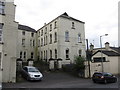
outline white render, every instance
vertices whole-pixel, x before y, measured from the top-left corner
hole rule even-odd
[[[1,60],[1,64],[2,78],[2,82],[15,82],[16,80],[16,57],[17,59],[16,54],[16,48],[17,42],[16,44],[17,38],[18,23],[16,22],[15,21],[15,7],[16,7],[13,2],[5,2],[5,15],[0,14],[0,19],[1,17],[0,23],[4,23],[4,25],[2,31],[3,31],[2,36],[3,34],[2,39],[2,41],[0,45],[2,56]]]
[[[118,74],[118,57],[120,56],[108,56],[104,54],[103,53],[103,57],[105,57],[107,62],[103,62],[103,64],[104,72],[108,72],[114,74]],[[94,72],[102,72],[101,63],[102,62],[94,62],[96,63],[91,63],[91,74],[92,76]],[[93,56],[92,59],[95,57],[101,57],[101,52],[99,52]]]
[[[103,68],[104,72],[108,72],[114,74],[119,74],[120,73],[119,68],[120,53],[119,52],[120,48],[118,47],[110,47],[108,42],[106,42],[105,45],[105,47],[101,48],[96,48],[90,49],[94,52],[92,53],[97,53],[92,56],[92,61],[94,57],[95,59],[96,57],[101,58],[101,56],[102,54],[102,57],[105,57],[106,61],[107,62],[103,62]],[[91,74],[92,76],[94,72],[102,72],[102,62],[90,62],[90,66]],[[117,53],[117,55],[108,55],[103,53],[101,54],[101,52],[97,52],[98,50],[102,50],[104,52],[105,51],[112,52],[110,51]]]
[[[82,50],[81,56],[86,56],[85,51],[85,35],[84,26],[84,22],[82,22],[71,19],[65,18],[70,16],[61,17],[63,16],[58,16],[58,17],[49,23],[44,25],[44,26],[37,31],[39,44],[38,42],[39,45],[40,42],[40,47],[38,47],[39,56],[42,57],[39,59],[46,60],[48,63],[50,58],[50,50],[52,50],[52,58],[55,59],[61,58],[62,60],[62,64],[67,64],[74,63],[74,57],[80,55],[78,54],[79,50]],[[69,33],[69,40],[67,43],[65,40],[65,32],[68,31]],[[69,60],[66,60],[66,55],[65,50],[68,49],[69,49]],[[43,45],[44,43],[44,39],[46,43],[46,35],[47,37],[47,45],[45,45],[41,46],[41,38],[43,38]],[[78,43],[78,34],[81,34],[81,42]],[[50,34],[52,34],[52,42],[50,45]],[[55,41],[55,31],[57,34],[57,41]],[[55,48],[57,51],[57,58],[55,58]],[[73,30],[72,26],[72,22],[74,22],[75,27],[74,28]],[[50,32],[50,26],[52,23],[52,29]],[[43,30],[43,34],[41,37],[42,29]],[[55,21],[56,23],[56,28],[54,28],[55,26]],[[46,32],[46,28],[47,26],[47,30]],[[47,50],[47,55],[46,53]],[[42,51],[42,55],[41,53]]]
[[[25,62],[29,59],[31,59],[31,52],[33,52],[34,53],[33,58],[35,61],[36,59],[36,32],[32,32],[30,31],[22,30],[18,29],[18,34],[17,47],[17,58],[20,58],[20,52],[22,52],[22,58],[21,59]],[[22,39],[25,39],[25,45],[22,45]],[[31,33],[34,33],[34,37],[31,37]],[[24,58],[24,52],[26,52],[26,58]],[[22,32],[24,31],[25,33],[25,35],[22,35]],[[33,44],[33,39],[34,41],[34,47]]]

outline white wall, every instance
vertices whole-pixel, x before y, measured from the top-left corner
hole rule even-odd
[[[28,31],[22,30],[18,30],[18,34],[17,47],[17,58],[20,58],[20,53],[22,50],[22,59],[25,61],[31,58],[31,52],[35,53],[34,54],[34,60],[36,60],[36,33]],[[25,46],[22,45],[22,39],[25,39]],[[31,33],[34,33],[34,37],[31,37]],[[24,58],[24,52],[26,52],[26,58]],[[35,42],[35,46],[33,46],[33,39]],[[25,35],[22,35],[22,32],[25,31]],[[30,44],[30,40],[32,40],[31,46]]]
[[[3,77],[2,78],[3,80],[1,81],[6,82],[15,82],[16,80],[16,47],[17,33],[18,23],[14,22],[15,16],[15,6],[13,2],[6,2],[5,5],[5,16],[1,16],[3,17],[2,19],[2,23],[4,23],[3,30],[3,44],[4,42],[2,51],[3,55],[3,59],[2,62],[3,67],[1,68],[3,68],[2,75]]]

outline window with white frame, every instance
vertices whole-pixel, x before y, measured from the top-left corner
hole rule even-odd
[[[65,41],[68,42],[69,42],[69,32],[67,30],[65,33]]]
[[[5,13],[5,2],[0,1],[0,14],[4,15]]]
[[[3,31],[2,32],[3,29],[3,25],[5,24],[1,23],[0,24],[0,43],[2,40],[3,33],[2,35]]]
[[[78,43],[79,43],[83,42],[81,40],[81,34],[78,34]]]
[[[67,47],[66,52],[66,59],[69,59],[69,49]]]

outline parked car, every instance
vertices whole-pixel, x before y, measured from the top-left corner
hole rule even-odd
[[[92,77],[92,79],[94,83],[99,82],[107,83],[112,82],[113,83],[117,82],[117,77],[110,73],[102,72],[95,72]]]
[[[21,71],[21,73],[22,77],[26,79],[27,80],[42,80],[43,76],[41,72],[35,67],[31,66],[24,66]]]

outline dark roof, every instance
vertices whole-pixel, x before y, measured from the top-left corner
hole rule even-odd
[[[120,52],[120,47],[109,47],[112,49],[118,52],[119,54]]]
[[[59,16],[60,17],[61,17],[73,20],[83,23],[86,23],[84,22],[79,20],[69,16],[66,12]]]
[[[22,25],[19,24],[18,27],[19,30],[23,30],[32,32],[36,32],[36,30],[28,26]]]
[[[102,53],[107,55],[108,56],[120,56],[120,54],[113,51],[106,51],[102,50]],[[101,50],[99,50],[92,55],[94,55],[99,52],[101,52]]]

